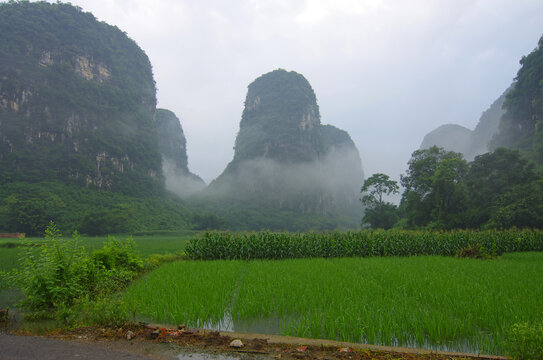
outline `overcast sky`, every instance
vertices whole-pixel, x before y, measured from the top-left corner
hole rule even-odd
[[[360,152],[366,176],[382,171],[397,179],[404,172],[411,153],[419,147],[424,135],[441,124],[456,123],[473,129],[482,113],[510,84],[518,71],[520,58],[533,50],[543,32],[543,0],[299,0],[71,0],[73,4],[93,13],[98,19],[117,26],[135,40],[150,58],[158,90],[158,106],[174,111],[181,121],[187,140],[189,168],[208,182],[220,174],[231,159],[248,85],[258,76],[278,68],[299,72],[307,78],[316,93],[323,123],[336,126],[349,132]]]

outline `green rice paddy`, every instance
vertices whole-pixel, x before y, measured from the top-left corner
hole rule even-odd
[[[365,258],[347,258],[232,261],[187,261],[167,264],[144,277],[127,289],[124,297],[130,312],[136,312],[141,319],[172,324],[184,323],[191,326],[224,327],[236,330],[236,324],[252,322],[256,328],[263,323],[280,324],[280,329],[270,329],[288,335],[387,345],[396,345],[495,354],[503,354],[502,342],[507,332],[514,323],[543,317],[543,253],[512,253],[493,260],[481,260],[433,256]]]

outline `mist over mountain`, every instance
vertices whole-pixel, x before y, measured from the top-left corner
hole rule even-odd
[[[489,144],[493,136],[497,133],[502,115],[504,114],[503,105],[507,95],[511,88],[510,86],[499,98],[494,101],[488,109],[483,112],[474,130],[455,124],[448,124],[442,125],[425,135],[421,144],[420,149],[427,149],[435,145],[449,151],[455,151],[463,154],[465,159],[469,161],[473,160],[475,156],[489,152]]]
[[[315,94],[310,84],[300,73],[279,69],[263,75],[249,85],[235,146],[235,156],[220,176],[208,186],[201,198],[214,203],[221,199],[228,207],[228,211],[218,211],[219,215],[232,219],[234,213],[244,213],[241,227],[260,228],[308,229],[314,226],[330,228],[342,226],[357,226],[361,211],[358,199],[363,176],[359,153],[350,136],[344,131],[330,125],[322,126]],[[281,222],[273,220],[277,214],[288,214]],[[312,216],[321,220],[313,222],[307,219]],[[261,218],[265,212],[269,221]]]
[[[156,109],[156,124],[159,146],[162,158],[162,167],[167,189],[182,197],[192,194],[204,188],[206,183],[198,176],[190,172],[188,166],[188,160],[186,146],[186,139],[180,121],[174,113],[165,109]]]

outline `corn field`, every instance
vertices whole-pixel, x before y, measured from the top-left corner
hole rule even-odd
[[[484,231],[458,230],[447,232],[392,230],[317,233],[259,232],[246,233],[207,232],[201,237],[190,240],[186,250],[190,258],[203,260],[226,259],[272,259],[305,258],[356,257],[394,256],[428,255],[457,256],[461,250],[477,246],[490,255],[499,255],[510,252],[531,251],[543,251],[543,230],[488,230]]]

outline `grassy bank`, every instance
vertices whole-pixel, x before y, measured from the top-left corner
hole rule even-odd
[[[233,323],[252,321],[256,324],[273,318],[282,324],[281,332],[290,335],[389,345],[411,346],[495,354],[503,353],[502,339],[514,323],[540,318],[543,305],[543,253],[506,254],[496,260],[478,260],[434,256],[370,258],[295,259],[276,261],[208,261],[180,262],[168,264],[139,280],[126,290],[125,301],[129,309],[148,319],[170,324],[185,323],[194,326],[221,321],[231,316]]]

